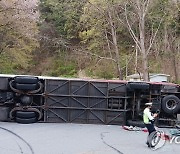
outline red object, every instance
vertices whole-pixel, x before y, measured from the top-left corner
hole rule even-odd
[[[144,128],[141,130],[144,132],[148,132],[148,129]]]
[[[166,134],[162,134],[161,137],[163,140],[170,140],[170,136]]]
[[[129,127],[130,126],[122,126],[122,128],[126,130],[130,130]]]

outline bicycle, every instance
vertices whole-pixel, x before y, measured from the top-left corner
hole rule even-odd
[[[165,133],[161,131],[155,131],[153,132],[149,135],[147,140],[148,146],[148,147],[152,148],[156,146],[159,142],[162,137],[162,133],[163,134]]]

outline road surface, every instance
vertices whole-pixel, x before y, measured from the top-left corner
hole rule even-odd
[[[166,141],[166,142],[161,148],[154,150],[147,147],[145,143],[147,135],[147,133],[140,131],[128,131],[124,130],[121,126],[109,125],[95,125],[87,124],[53,123],[44,123],[26,124],[8,123],[4,122],[0,122],[0,154],[133,154],[131,153],[140,154],[144,153],[149,154],[169,154],[171,153],[176,154],[180,154],[180,144],[171,143]],[[168,131],[167,129],[164,131]]]

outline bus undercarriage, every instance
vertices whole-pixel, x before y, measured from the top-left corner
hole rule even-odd
[[[26,76],[4,75],[0,75],[0,121],[16,122],[21,123],[47,122],[68,123],[80,123],[103,124],[131,125],[142,126],[142,115],[145,107],[145,103],[149,102],[153,102],[152,112],[161,111],[156,122],[158,126],[173,126],[177,121],[177,117],[180,113],[180,85],[162,82],[132,82],[116,80],[97,80],[75,79],[62,78]]]

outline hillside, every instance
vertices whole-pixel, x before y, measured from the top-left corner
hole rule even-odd
[[[175,0],[149,0],[130,3],[129,0],[116,1],[112,2],[95,0],[91,1],[82,0],[78,1],[74,0],[70,0],[60,2],[56,0],[35,0],[31,1],[25,0],[0,0],[0,59],[0,73],[27,74],[72,77],[80,77],[103,78],[109,79],[114,78],[126,79],[126,76],[135,73],[141,73],[145,74],[143,79],[147,80],[148,73],[161,73],[171,75],[172,82],[180,82],[180,26],[179,2]],[[137,5],[142,12],[137,12]]]

